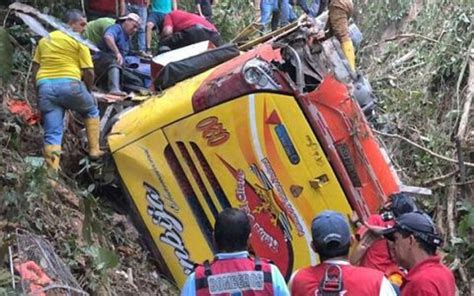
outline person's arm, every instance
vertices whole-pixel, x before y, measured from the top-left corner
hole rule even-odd
[[[160,35],[161,35],[162,38],[165,38],[171,36],[173,33],[173,26],[174,28],[173,20],[170,13],[165,16],[163,22],[163,27]]]
[[[164,38],[171,36],[173,33],[173,27],[171,26],[165,26],[167,27],[163,27],[163,29],[161,33],[161,37]]]
[[[201,6],[199,1],[196,1],[196,6],[198,14],[202,17],[204,17],[203,13],[202,12]]]
[[[291,276],[289,281],[288,282],[288,286],[287,284],[290,293],[292,292],[292,288],[295,277],[299,270],[300,269],[296,270],[295,270]]]
[[[36,85],[36,77],[39,70],[40,64],[34,61],[33,60],[32,69],[32,73],[30,78],[32,83],[35,85]]]
[[[123,16],[125,15],[127,11],[126,10],[126,1],[124,0],[120,0],[119,4],[120,8],[119,6],[120,11],[120,15]]]
[[[177,0],[173,0],[173,11],[176,10],[178,10],[178,4]]]
[[[118,65],[122,65],[123,63],[123,59],[122,55],[115,42],[115,40],[113,36],[109,34],[105,34],[104,36],[104,40],[106,44],[111,50],[114,54],[117,60]]]
[[[181,290],[181,296],[195,296],[196,294],[195,278],[195,274],[193,271],[188,277],[184,285]]]
[[[392,285],[388,280],[387,278],[383,277],[380,289],[379,296],[397,296],[397,294],[394,289]]]
[[[32,69],[32,74],[30,78],[30,80],[34,87],[34,91],[35,91],[37,97],[36,77],[39,70],[40,64],[34,61],[33,60]]]
[[[84,45],[80,44],[78,50],[79,68],[80,66],[82,77],[82,79],[88,90],[91,91],[93,87],[94,83],[94,66],[91,55],[90,50]]]
[[[82,76],[84,83],[89,91],[93,91],[92,90],[94,86],[94,80],[95,78],[94,69],[88,68],[86,69],[82,69]]]
[[[366,232],[351,253],[349,257],[349,260],[352,265],[360,265],[360,263],[369,248],[377,238],[372,234],[370,232]]]
[[[40,67],[41,54],[40,50],[40,46],[38,45],[35,50],[33,58],[32,70],[32,74],[31,78],[34,85],[36,85],[36,77]]]
[[[289,296],[290,294],[288,288],[284,279],[281,273],[277,267],[275,265],[271,264],[272,283],[273,287],[273,295],[278,296]]]

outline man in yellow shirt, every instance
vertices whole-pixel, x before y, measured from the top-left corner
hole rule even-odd
[[[40,40],[34,56],[34,71],[38,96],[38,106],[43,115],[44,133],[44,154],[46,163],[49,169],[57,171],[59,167],[63,129],[64,114],[66,109],[71,109],[76,111],[84,117],[89,145],[89,156],[95,160],[104,154],[99,147],[99,112],[95,100],[89,92],[93,85],[94,79],[93,63],[89,49],[66,34],[60,31],[54,31],[49,34],[49,38],[44,38]],[[80,10],[69,10],[66,15],[67,24],[77,33],[82,34],[87,24],[86,18]]]

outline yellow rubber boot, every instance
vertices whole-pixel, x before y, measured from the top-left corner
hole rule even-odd
[[[98,159],[104,155],[104,152],[100,150],[99,143],[100,128],[99,125],[99,118],[87,118],[84,122],[85,124],[87,137],[89,145],[89,157],[94,160]]]
[[[46,164],[49,170],[54,171],[52,172],[57,173],[59,169],[61,146],[59,145],[44,145],[44,150],[43,152]]]
[[[347,40],[347,41],[342,42],[341,46],[345,56],[352,70],[355,71],[355,54],[353,45],[351,40]]]

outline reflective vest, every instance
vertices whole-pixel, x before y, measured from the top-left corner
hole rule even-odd
[[[196,296],[213,295],[232,295],[230,293],[241,292],[243,296],[260,295],[273,295],[273,291],[271,267],[270,263],[266,260],[257,257],[253,258],[216,259],[210,264],[206,260],[203,265],[199,265],[195,270]]]
[[[327,269],[334,265],[324,263],[319,265],[306,268],[299,270],[293,277],[291,288],[291,295],[296,296],[319,295],[345,295],[356,296],[379,295],[383,278],[384,276],[382,272],[367,268],[348,265],[337,265],[340,272],[334,272]],[[331,273],[342,276],[341,282],[335,279],[331,279]],[[323,291],[324,287],[327,291]]]

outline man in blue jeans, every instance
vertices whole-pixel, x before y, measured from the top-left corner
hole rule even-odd
[[[120,6],[121,12],[121,16],[124,16],[129,13],[134,13],[138,15],[142,21],[138,30],[137,31],[138,48],[140,55],[144,55],[146,52],[146,25],[145,21],[147,20],[148,16],[148,12],[147,12],[149,4],[150,4],[149,0],[121,0]]]
[[[260,9],[261,13],[260,22],[263,27],[263,31],[267,33],[271,27],[271,31],[275,30],[279,27],[283,27],[287,25],[292,21],[296,20],[296,16],[290,4],[290,0],[261,0],[260,5]]]
[[[276,30],[278,28],[280,13],[278,2],[278,0],[261,0],[260,5],[260,10],[261,14],[260,19],[260,23],[263,27],[263,32],[267,32],[270,30],[269,28],[269,24],[270,26],[272,31]]]
[[[91,158],[96,159],[102,156],[104,152],[99,149],[99,112],[95,101],[89,91],[93,85],[94,77],[92,58],[88,48],[61,31],[54,31],[49,34],[49,38],[44,38],[40,40],[35,52],[33,73],[36,81],[38,96],[38,106],[43,115],[44,131],[44,155],[48,170],[54,174],[58,171],[59,165],[63,132],[64,113],[66,109],[74,110],[83,115],[89,144],[89,154]],[[78,10],[71,10],[66,13],[66,22],[74,31],[80,34],[84,31],[87,21],[82,12]]]

